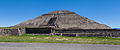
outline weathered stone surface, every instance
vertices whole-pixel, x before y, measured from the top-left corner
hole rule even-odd
[[[18,33],[18,29],[0,29],[0,35],[18,35],[19,31]]]
[[[42,14],[44,15],[40,16],[35,19],[26,21],[16,25],[15,26],[30,27],[35,27],[50,26],[55,26],[57,28],[74,28],[89,29],[110,29],[112,28],[108,26],[103,24],[100,24],[96,22],[85,17],[79,15],[73,12],[72,12],[65,10],[62,10],[58,11],[54,11],[47,14]]]

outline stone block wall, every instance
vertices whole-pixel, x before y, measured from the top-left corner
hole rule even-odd
[[[102,36],[115,37],[120,37],[120,30],[110,29],[97,29],[99,30],[95,29],[58,29],[60,30],[55,30],[55,34],[61,34],[66,35],[73,34],[77,34],[77,36]]]
[[[0,29],[0,35],[6,35],[4,36],[11,35],[19,35],[18,30],[19,29]]]

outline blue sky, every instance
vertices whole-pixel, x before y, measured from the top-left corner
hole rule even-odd
[[[105,24],[113,28],[120,28],[120,22],[119,24],[120,18],[120,0],[0,0],[0,27],[7,27],[15,25],[20,23],[29,19],[33,19],[43,14],[48,13],[52,11],[61,10],[67,10],[75,12],[80,15],[88,18],[102,24]]]

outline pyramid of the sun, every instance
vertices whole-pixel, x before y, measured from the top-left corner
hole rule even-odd
[[[65,10],[61,10],[59,11],[54,11],[47,14],[43,14],[43,15],[38,17],[35,19],[26,21],[16,25],[14,26],[27,27],[39,27],[37,28],[44,26],[54,26],[56,28],[73,28],[88,29],[110,29],[112,28],[108,26],[103,24],[100,24],[96,22],[85,17],[83,17],[73,12],[72,12]]]

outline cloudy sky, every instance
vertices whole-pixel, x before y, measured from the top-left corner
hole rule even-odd
[[[80,15],[88,18],[102,24],[105,24],[113,28],[120,28],[120,0],[0,0],[0,27],[7,27],[15,25],[20,23],[29,19],[33,19],[45,13],[50,13],[48,12],[59,10],[67,10],[75,12]]]

